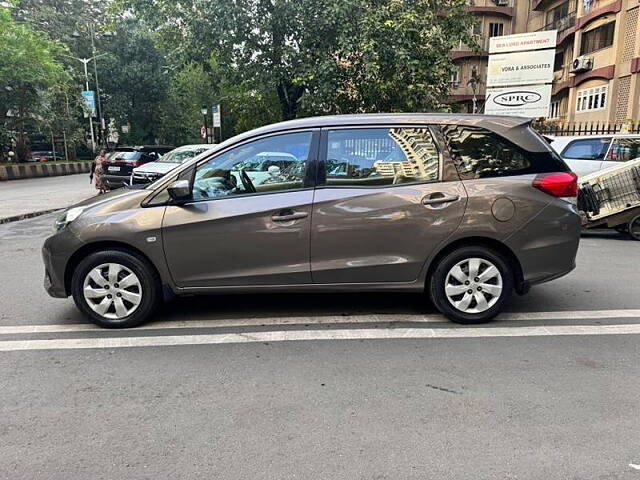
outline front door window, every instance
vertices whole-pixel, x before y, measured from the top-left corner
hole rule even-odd
[[[193,200],[203,200],[248,194],[295,190],[303,188],[307,161],[309,156],[312,132],[298,132],[267,137],[240,145],[214,157],[197,168],[193,188]]]

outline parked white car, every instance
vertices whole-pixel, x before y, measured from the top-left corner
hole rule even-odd
[[[616,135],[592,135],[547,137],[552,147],[578,176],[582,176],[640,157],[640,135],[630,134],[618,134]]]
[[[215,144],[194,144],[192,145],[184,145],[168,152],[161,157],[157,161],[146,163],[133,169],[130,180],[130,185],[139,184],[146,184],[154,181],[160,178],[177,166],[190,159],[215,147]]]

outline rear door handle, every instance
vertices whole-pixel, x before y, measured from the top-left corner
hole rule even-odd
[[[426,196],[422,200],[422,204],[426,206],[436,206],[451,203],[460,199],[459,195],[451,195],[445,194],[441,192],[437,192]]]
[[[284,222],[296,220],[304,218],[308,216],[307,212],[284,211],[272,216],[272,220],[276,222]]]

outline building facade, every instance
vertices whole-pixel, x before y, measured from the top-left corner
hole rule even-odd
[[[477,21],[473,33],[481,49],[475,51],[465,45],[459,45],[451,52],[455,67],[451,80],[451,103],[458,104],[461,111],[471,112],[476,98],[476,111],[481,112],[484,101],[489,37],[542,30],[558,30],[549,121],[564,122],[586,122],[623,123],[630,119],[638,120],[640,116],[640,49],[639,0],[470,0],[467,10],[475,16]]]

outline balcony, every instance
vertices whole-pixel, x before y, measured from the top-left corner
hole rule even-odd
[[[539,31],[558,30],[557,43],[558,46],[562,45],[564,41],[571,37],[576,32],[576,11],[570,12],[565,16],[552,21],[548,23],[538,30]]]
[[[479,47],[479,50],[473,48],[467,45],[462,42],[460,42],[458,46],[452,49],[451,55],[453,60],[476,57],[484,57],[488,56],[489,44],[489,37],[478,36],[475,37],[476,42]]]

